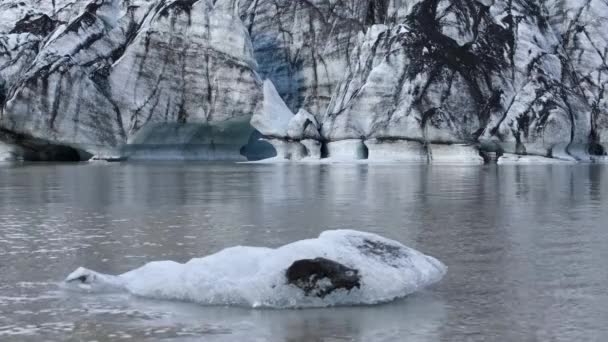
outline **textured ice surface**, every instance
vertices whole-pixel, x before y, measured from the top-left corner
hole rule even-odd
[[[92,292],[126,291],[134,295],[158,299],[188,301],[208,305],[233,305],[253,307],[287,308],[369,304],[387,302],[410,294],[441,279],[448,269],[441,262],[397,242],[373,234],[347,230],[326,231],[316,239],[302,240],[276,249],[253,247],[234,247],[206,257],[192,260],[184,264],[168,261],[152,262],[132,271],[116,276],[106,275],[80,268],[66,278],[65,288]],[[359,271],[361,287],[350,290],[337,290],[323,298],[309,295],[296,286],[287,284],[286,271],[296,260],[320,258],[332,260]]]
[[[0,6],[0,126],[7,131],[92,152],[122,148],[149,125],[178,123],[220,125],[227,121],[248,121],[267,137],[332,142],[353,139],[409,140],[432,144],[493,144],[505,153],[546,156],[587,162],[605,156],[608,149],[608,71],[606,67],[608,4],[606,0],[451,1],[447,0],[239,0],[2,0]],[[161,158],[224,158],[235,153],[215,153],[203,144],[201,153],[192,152],[160,149]],[[463,155],[458,152],[448,162],[459,162]],[[145,148],[148,159],[156,150]],[[385,155],[393,148],[381,146]]]
[[[98,147],[119,148],[129,142],[145,127],[158,124],[201,124],[218,127],[227,122],[249,122],[261,99],[261,81],[255,71],[257,67],[247,29],[239,19],[236,9],[227,6],[228,2],[123,0],[102,1],[84,0],[27,0],[23,1],[0,1],[0,107],[0,126],[10,132],[21,133],[55,143],[83,148],[97,154]],[[56,28],[51,33],[39,35],[39,25],[25,25],[19,20],[28,18],[28,14],[45,14]],[[224,156],[224,152],[216,154],[203,151],[201,156]],[[252,129],[238,137],[246,142]]]
[[[291,139],[299,140],[306,139],[311,139],[320,140],[321,136],[319,132],[319,125],[315,117],[310,113],[304,109],[300,109],[296,115],[292,117],[288,126],[287,132],[287,136]]]

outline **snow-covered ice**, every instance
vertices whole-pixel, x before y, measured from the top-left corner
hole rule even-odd
[[[127,292],[137,296],[157,299],[187,301],[208,305],[231,305],[251,307],[294,308],[374,304],[386,302],[403,297],[439,281],[447,271],[446,266],[436,259],[394,241],[373,234],[347,230],[323,232],[318,238],[298,241],[276,249],[256,247],[234,247],[206,257],[192,260],[184,264],[168,261],[152,262],[132,271],[116,276],[101,274],[81,267],[68,276],[64,283],[66,289],[90,292]],[[300,287],[288,282],[288,272],[296,261],[313,260],[319,258],[340,264],[339,269],[346,269],[345,277],[358,276],[357,286],[349,290],[336,286],[336,290],[326,291],[327,295],[320,296],[306,292]],[[331,276],[321,277],[317,274],[313,277],[319,281],[314,286],[325,287],[332,284]]]

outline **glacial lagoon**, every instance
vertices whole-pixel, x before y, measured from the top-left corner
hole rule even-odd
[[[480,165],[352,164],[319,165],[314,164],[156,163],[114,163],[48,164],[0,163],[0,341],[78,340],[269,341],[608,341],[608,247],[608,167],[604,165]],[[355,229],[380,234],[442,260],[450,269],[440,283],[395,302],[374,306],[295,310],[254,309],[242,307],[210,306],[144,299],[124,294],[93,294],[68,292],[60,288],[61,281],[79,265],[110,274],[119,274],[156,260],[186,261],[238,245],[273,247],[316,236],[331,229]]]

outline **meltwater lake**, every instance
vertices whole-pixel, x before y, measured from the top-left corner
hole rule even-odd
[[[361,165],[343,164],[325,165],[202,163],[103,163],[57,164],[0,163],[0,341],[113,341],[118,340],[213,341],[608,341],[608,165],[583,165],[475,166],[385,164]],[[300,239],[312,238],[329,229],[353,229],[377,233],[439,258],[450,268],[445,278],[434,286],[396,302],[375,306],[295,310],[249,309],[151,300],[120,294],[86,294],[64,291],[58,284],[78,266],[116,275],[155,260],[189,261],[236,245],[277,247]]]

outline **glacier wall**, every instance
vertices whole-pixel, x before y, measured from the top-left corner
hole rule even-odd
[[[479,151],[585,161],[601,158],[608,148],[608,30],[608,2],[601,0],[325,0],[54,0],[5,0],[0,6],[0,140],[18,147],[35,140],[27,149],[37,153],[38,146],[61,146],[96,155],[114,155],[158,159],[256,159],[272,156],[293,160],[337,156],[342,159],[479,162]]]

